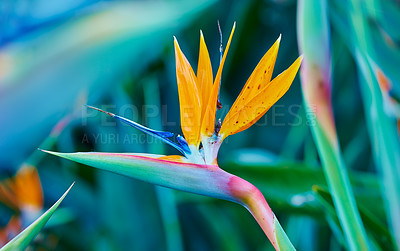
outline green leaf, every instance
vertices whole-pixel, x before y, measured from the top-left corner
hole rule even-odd
[[[365,224],[366,230],[370,237],[372,237],[382,250],[394,250],[396,245],[394,241],[393,237],[387,227],[382,223],[380,219],[361,203],[358,203],[359,207],[360,214],[362,219]],[[314,186],[313,190],[317,196],[316,197],[323,207],[325,212],[331,219],[341,231],[338,219],[334,211],[334,206],[331,194],[327,190],[322,187],[318,186]]]
[[[192,193],[213,197],[238,203],[248,209],[261,227],[276,249],[278,240],[285,245],[291,246],[290,242],[281,228],[279,235],[275,235],[275,228],[278,221],[261,193],[250,183],[215,166],[172,161],[159,158],[159,155],[145,154],[119,153],[83,152],[71,153],[64,153],[45,151],[50,154],[100,169],[112,172],[134,178],[157,185],[163,186]]]
[[[320,166],[300,162],[290,161],[282,159],[276,159],[268,162],[264,161],[249,163],[247,159],[261,159],[253,154],[246,157],[248,151],[236,151],[230,156],[229,161],[221,162],[221,168],[229,172],[245,179],[249,181],[257,187],[266,197],[273,209],[277,209],[281,211],[290,211],[291,213],[304,214],[317,218],[321,217],[323,213],[315,200],[312,190],[313,185],[326,187],[327,185],[323,171]],[[379,217],[384,217],[384,210],[381,195],[379,192],[380,184],[375,174],[353,171],[349,173],[350,182],[355,192],[357,200],[361,202]],[[189,202],[189,199],[185,199],[183,195],[179,197]],[[259,152],[264,156],[268,154]]]
[[[275,222],[276,230],[275,235],[278,237],[276,238],[278,242],[279,250],[289,251],[290,250],[296,250],[290,241],[286,234],[282,228],[280,224],[276,219]]]
[[[72,153],[61,153],[41,150],[50,154],[83,164],[136,179],[158,185],[188,192],[214,197],[231,201],[236,201],[229,189],[229,181],[232,175],[220,169],[216,169],[212,166],[199,165],[190,163],[178,162],[159,159],[162,155],[123,153],[82,152]]]
[[[307,112],[309,121],[311,122],[311,130],[322,164],[329,189],[332,194],[336,211],[342,227],[345,233],[345,239],[350,250],[365,250],[369,249],[369,245],[364,226],[358,211],[353,190],[350,184],[346,166],[343,160],[336,130],[331,99],[331,66],[330,33],[327,15],[328,11],[327,5],[327,1],[308,1],[304,0],[299,2],[298,9],[298,28],[299,46],[301,53],[304,53],[304,61],[301,70],[301,80],[303,97]]]
[[[399,71],[395,67],[399,59],[398,49],[395,53],[393,48],[385,48],[382,38],[377,37],[377,32],[371,27],[368,18],[364,16],[365,5],[364,1],[353,0],[348,3],[348,9],[352,11],[346,13],[341,19],[344,20],[337,29],[342,38],[348,45],[356,61],[359,70],[360,78],[360,87],[362,95],[366,119],[373,152],[374,161],[378,172],[382,178],[382,192],[391,229],[397,241],[397,250],[400,245],[400,219],[399,215],[400,207],[400,177],[397,167],[399,162],[400,150],[400,141],[398,135],[398,130],[395,119],[386,114],[382,94],[373,69],[373,62],[377,63],[388,76],[395,82],[400,79]],[[396,7],[391,9],[395,11]]]
[[[53,214],[59,205],[63,200],[70,190],[74,184],[74,182],[69,188],[55,204],[43,214],[34,222],[30,225],[23,231],[10,241],[4,246],[0,250],[3,251],[14,251],[25,250],[26,248],[44,226]]]
[[[395,119],[388,116],[385,111],[384,103],[380,88],[373,71],[371,63],[375,61],[395,84],[400,78],[400,74],[396,67],[399,58],[398,49],[391,48],[377,32],[376,28],[370,26],[370,22],[363,16],[362,9],[364,3],[359,1],[352,1],[352,12],[347,12],[348,6],[343,5],[341,1],[333,1],[335,8],[332,8],[330,14],[333,26],[344,42],[355,59],[359,69],[360,79],[360,84],[365,111],[365,115],[373,152],[374,162],[382,181],[381,191],[384,199],[388,221],[397,240],[397,246],[400,246],[400,219],[399,215],[400,207],[400,177],[397,168],[399,162],[400,150],[400,143]],[[393,7],[390,8],[390,14],[386,11],[379,11],[379,13],[384,13],[385,17],[392,16],[398,9]]]

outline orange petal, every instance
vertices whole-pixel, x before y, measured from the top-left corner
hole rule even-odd
[[[288,69],[283,72],[262,89],[262,90],[249,100],[240,99],[235,107],[232,108],[228,113],[225,118],[221,128],[220,133],[223,139],[230,135],[232,135],[248,128],[255,123],[268,111],[270,107],[274,104],[286,93],[294,79],[300,66],[302,59],[301,55]]]
[[[379,84],[382,90],[382,91],[386,93],[392,89],[391,86],[390,80],[386,77],[384,73],[378,68],[376,70],[376,74],[378,81]]]
[[[270,82],[274,67],[280,44],[281,36],[276,40],[276,41],[271,47],[265,54],[256,67],[247,81],[245,85],[232,107],[234,107],[243,100],[249,100],[262,90],[265,86],[269,84]]]
[[[12,216],[7,225],[2,229],[0,229],[0,246],[4,246],[9,240],[13,238],[19,233],[22,231],[22,227],[21,220],[18,216],[14,215],[15,216]]]
[[[175,155],[164,155],[166,156],[162,156],[157,159],[163,160],[176,162],[183,163],[189,163],[187,158],[183,157],[185,156]]]
[[[202,123],[202,130],[201,128],[202,135],[210,137],[214,132],[216,108],[218,97],[219,90],[222,71],[224,64],[229,48],[233,34],[235,29],[236,23],[234,23],[228,42],[223,56],[212,88],[210,97],[209,98],[207,103],[207,107],[205,109],[204,117]]]
[[[198,88],[196,82],[196,77],[191,66],[179,47],[179,44],[174,36],[175,53],[176,63],[176,72],[179,96],[180,108],[181,126],[183,134],[189,145],[193,145],[198,146],[200,139],[201,108],[201,99],[199,96]]]
[[[43,208],[43,194],[41,184],[37,170],[31,166],[24,166],[19,170],[14,179],[14,181],[11,186],[13,191],[14,191],[21,206],[25,206],[32,207],[39,209]]]
[[[19,210],[19,203],[15,195],[12,190],[11,191],[8,185],[11,181],[10,180],[6,180],[6,181],[1,183],[0,186],[0,202],[4,204],[10,208],[14,210]]]
[[[200,44],[199,57],[197,73],[197,82],[201,95],[200,95],[202,106],[202,110],[201,114],[203,118],[203,116],[205,112],[206,105],[208,102],[213,84],[213,76],[211,63],[209,55],[202,31],[200,31]]]
[[[7,242],[8,240],[8,236],[6,230],[7,229],[2,228],[4,229],[0,229],[0,246],[4,246]]]

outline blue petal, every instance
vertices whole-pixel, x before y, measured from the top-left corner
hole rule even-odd
[[[159,139],[168,144],[172,146],[185,155],[189,153],[190,153],[190,151],[186,142],[186,146],[181,144],[181,139],[177,139],[178,141],[181,145],[179,145],[172,141],[167,138],[174,137],[174,133],[171,132],[159,131],[148,128],[135,122],[125,118],[106,111],[100,109],[92,106],[87,106],[87,107],[100,111],[121,121],[124,123],[129,125],[141,131]]]
[[[178,135],[177,138],[178,143],[179,143],[184,151],[189,154],[191,153],[191,151],[186,140],[185,139],[185,138],[180,135]]]
[[[150,134],[154,136],[156,135],[163,138],[169,138],[174,136],[174,133],[170,132],[160,131],[154,130],[141,125],[135,122],[125,118],[117,115],[113,115],[113,117],[114,117],[135,128],[143,132]]]

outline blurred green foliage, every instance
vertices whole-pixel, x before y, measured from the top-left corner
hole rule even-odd
[[[206,1],[97,1],[93,0],[47,1],[20,0],[0,2],[0,161],[0,175],[5,178],[13,175],[22,163],[33,157],[41,179],[46,209],[50,207],[73,181],[77,183],[61,206],[68,211],[60,214],[62,224],[50,224],[31,245],[32,249],[62,250],[273,250],[271,245],[255,221],[243,208],[231,203],[182,192],[156,188],[152,185],[43,154],[36,149],[44,142],[46,149],[67,152],[80,151],[178,153],[162,143],[80,105],[79,97],[87,97],[87,103],[155,128],[180,133],[178,94],[176,83],[172,35],[177,36],[182,49],[193,66],[197,60],[200,28],[204,33],[215,73],[219,60],[217,19],[221,23],[225,43],[233,21],[238,24],[227,59],[222,78],[221,100],[224,107],[217,115],[223,117],[260,59],[281,33],[282,38],[274,75],[287,68],[298,57],[296,27],[296,0]],[[341,250],[346,247],[327,187],[302,101],[298,77],[287,94],[252,128],[227,139],[221,148],[218,160],[222,168],[253,183],[261,190],[295,246],[300,250]],[[333,63],[333,107],[339,140],[359,208],[369,237],[377,239],[376,250],[395,250],[388,215],[388,197],[382,194],[384,182],[380,165],[388,165],[393,169],[400,166],[399,157],[389,164],[374,162],[381,146],[369,136],[376,121],[371,121],[370,109],[375,101],[365,103],[365,86],[360,91],[361,73],[354,49],[362,38],[353,35],[358,26],[350,28],[351,2],[330,0],[328,6],[332,29],[331,40]],[[381,67],[392,82],[392,93],[399,93],[399,38],[400,6],[397,1],[374,1],[362,3],[364,12],[359,13],[370,30],[373,48],[381,48],[372,59]],[[60,133],[49,142],[51,129],[67,114],[74,114]],[[0,205],[0,225],[6,225],[14,211]],[[391,132],[392,137],[399,136],[397,130]],[[379,116],[391,117],[380,110]]]

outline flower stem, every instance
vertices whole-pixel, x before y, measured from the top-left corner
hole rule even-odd
[[[266,235],[276,250],[296,250],[290,241],[282,227],[274,214],[268,204],[263,195],[255,186],[248,182],[236,176],[231,177],[230,185],[231,191],[233,196],[239,200],[236,202],[244,206],[253,216],[263,230]]]

